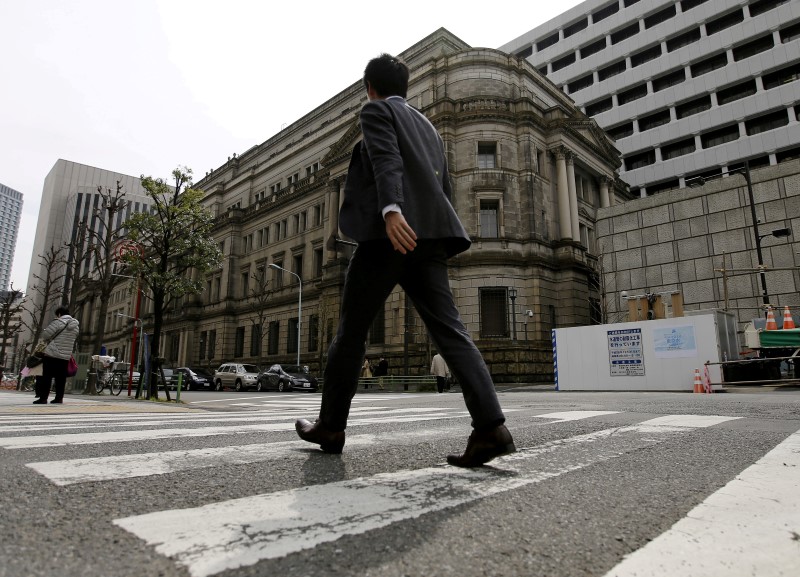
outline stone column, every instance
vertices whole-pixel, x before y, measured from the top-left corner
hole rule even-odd
[[[335,259],[338,252],[338,247],[332,241],[333,237],[339,237],[339,213],[341,200],[340,196],[341,179],[336,178],[329,181],[329,191],[327,196],[328,224],[325,237],[330,243],[327,247],[327,261]]]
[[[611,206],[611,202],[609,194],[608,177],[602,175],[599,180],[600,186],[600,198],[601,208],[603,208]]]
[[[557,184],[559,211],[559,221],[561,232],[561,239],[573,239],[572,230],[567,171],[565,150],[559,149],[555,152],[557,167]]]
[[[574,154],[568,153],[566,157],[569,201],[570,212],[572,233],[572,239],[577,242],[581,242],[580,233],[578,211],[578,202],[574,169]]]

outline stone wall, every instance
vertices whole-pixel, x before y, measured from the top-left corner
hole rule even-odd
[[[605,292],[606,310],[610,321],[627,320],[627,305],[620,293],[624,290],[631,296],[652,293],[678,291],[682,293],[686,309],[726,308],[722,268],[727,269],[728,308],[736,313],[741,327],[753,318],[763,316],[763,300],[759,276],[754,270],[758,262],[747,184],[743,174],[735,173],[701,183],[698,187],[678,189],[597,210],[598,251],[601,255]],[[764,264],[768,267],[765,275],[770,304],[781,309],[788,304],[796,317],[800,310],[800,185],[800,160],[791,160],[780,164],[751,170],[751,178]],[[771,231],[788,227],[792,232],[788,238],[775,238]]]

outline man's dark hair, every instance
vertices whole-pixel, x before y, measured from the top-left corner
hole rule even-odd
[[[68,315],[69,314],[69,310],[67,306],[59,306],[55,311],[55,315],[58,316]]]
[[[409,70],[406,64],[399,59],[388,54],[384,53],[369,61],[365,69],[363,78],[365,89],[371,87],[380,97],[399,96],[406,98],[409,78]]]

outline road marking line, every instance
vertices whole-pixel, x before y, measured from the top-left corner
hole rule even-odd
[[[241,464],[248,464],[283,459],[304,449],[313,448],[307,442],[299,440],[281,442],[137,454],[28,463],[27,466],[36,471],[58,486],[65,486],[80,483],[169,474],[182,471]],[[406,445],[456,432],[456,427],[347,436],[347,448],[370,446],[377,443],[396,445]]]
[[[350,535],[360,534],[432,512],[438,511],[546,480],[645,448],[687,431],[689,427],[643,425],[616,427],[548,443],[495,460],[490,467],[469,470],[446,466],[400,471],[214,503],[195,508],[161,511],[114,520],[115,524],[138,536],[162,554],[173,558],[188,569],[192,577],[206,577],[226,570],[255,564],[261,560],[281,557]]]
[[[598,416],[601,416],[620,413],[617,411],[567,411],[565,412],[557,412],[534,415],[532,416],[536,418],[541,418],[556,419],[556,422],[565,422],[585,419]]]
[[[196,437],[243,434],[257,432],[294,431],[294,424],[289,422],[249,425],[236,425],[224,427],[173,428],[146,430],[124,431],[113,431],[44,435],[0,438],[0,447],[10,449],[38,448],[71,445],[98,444],[141,441],[163,438]],[[404,416],[393,415],[360,419],[353,419],[348,423],[348,427],[382,423],[398,423],[459,418],[467,415],[466,411],[451,413],[432,413],[418,416],[414,415]]]
[[[664,533],[629,556],[607,573],[605,577],[685,577],[699,575],[722,575],[733,577],[744,577],[753,575],[800,576],[800,500],[797,496],[800,485],[800,431],[794,433],[755,463],[746,469],[724,487],[712,494]]]

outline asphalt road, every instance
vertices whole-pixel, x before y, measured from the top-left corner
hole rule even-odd
[[[182,406],[136,402],[124,397],[96,399],[69,397],[64,405],[31,406],[31,393],[0,392],[0,576],[282,576],[579,576],[800,575],[800,391],[751,389],[739,394],[503,392],[500,398],[519,452],[468,472],[445,465],[445,455],[464,450],[470,423],[460,394],[357,394],[342,456],[329,456],[298,440],[292,428],[295,418],[316,416],[320,394],[184,392]]]

